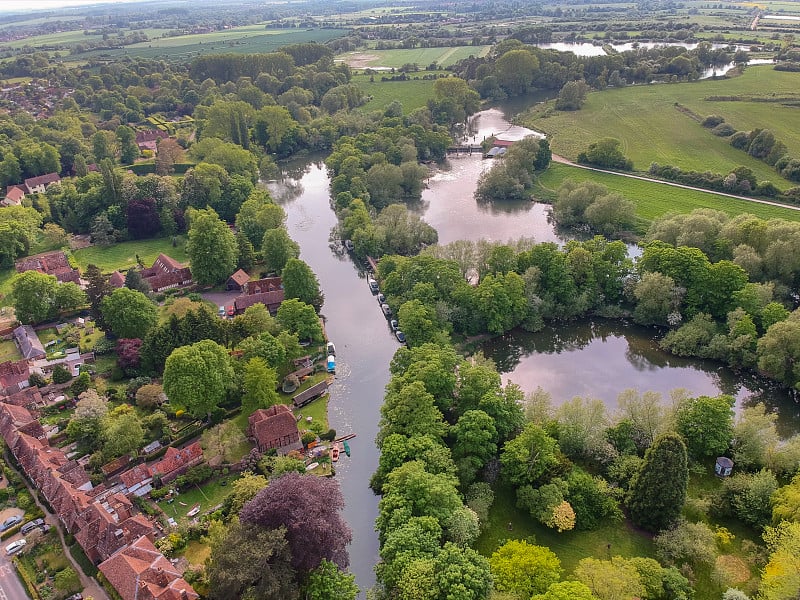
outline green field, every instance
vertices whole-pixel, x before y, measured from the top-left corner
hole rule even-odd
[[[573,159],[593,141],[605,137],[616,137],[623,142],[625,155],[633,160],[635,170],[646,171],[651,162],[674,165],[684,169],[727,173],[737,166],[744,165],[752,169],[760,180],[769,180],[782,189],[792,186],[767,165],[730,146],[725,139],[715,136],[687,115],[675,109],[675,102],[702,116],[719,114],[738,130],[768,128],[787,146],[791,155],[800,157],[800,110],[771,102],[712,102],[704,99],[709,96],[764,95],[796,95],[800,87],[800,73],[777,72],[768,66],[749,67],[742,76],[726,80],[706,81],[692,83],[633,86],[590,93],[583,108],[575,112],[552,112],[550,116],[542,117],[530,112],[522,118],[525,124],[548,134],[554,153]]]
[[[536,544],[548,547],[559,557],[567,579],[582,558],[591,557],[608,560],[612,556],[633,557],[637,556],[654,557],[654,548],[651,538],[627,525],[612,523],[593,531],[570,531],[559,533],[536,522],[526,513],[516,508],[513,489],[501,486],[495,492],[495,499],[490,512],[487,528],[477,541],[476,548],[482,555],[489,556],[508,539],[525,539],[533,536]]]
[[[406,64],[416,64],[425,67],[434,62],[443,67],[449,66],[470,56],[486,56],[492,46],[460,46],[458,47],[426,48],[381,50],[370,50],[362,52],[350,52],[342,54],[337,58],[356,68],[375,67],[400,67]]]
[[[282,29],[266,30],[262,25],[257,34],[250,30],[243,32],[239,29],[211,33],[156,39],[151,41],[134,44],[123,48],[98,50],[77,55],[81,58],[117,58],[125,56],[130,57],[155,58],[171,60],[180,60],[207,54],[231,53],[242,54],[271,52],[290,44],[313,42],[322,43],[345,34],[346,30],[334,29]]]
[[[375,74],[375,82],[370,82],[370,75],[354,75],[351,81],[358,85],[365,93],[373,98],[363,106],[365,110],[381,110],[397,99],[402,105],[406,114],[418,108],[426,106],[428,100],[434,98],[433,86],[434,80],[389,81],[385,82],[380,81],[381,74]]]
[[[649,220],[670,212],[686,213],[698,208],[711,208],[733,215],[749,213],[765,219],[778,218],[800,222],[800,210],[795,210],[725,197],[708,192],[695,191],[657,183],[639,180],[611,174],[601,173],[557,163],[551,163],[550,167],[539,177],[539,184],[549,193],[558,189],[565,180],[583,181],[590,180],[604,185],[612,191],[618,192],[636,204],[637,216]]]
[[[102,272],[109,273],[115,270],[124,270],[137,265],[136,257],[137,253],[146,266],[150,266],[159,254],[163,253],[183,263],[188,263],[188,257],[185,251],[185,240],[183,236],[178,236],[177,247],[172,246],[171,238],[150,239],[125,242],[107,247],[92,246],[87,248],[75,251],[73,256],[83,272],[89,264],[94,264],[100,268]]]

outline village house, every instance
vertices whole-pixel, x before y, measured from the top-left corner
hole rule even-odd
[[[279,454],[286,454],[293,450],[302,450],[302,445],[296,420],[289,406],[278,404],[265,409],[257,409],[248,419],[248,436],[253,438],[262,453],[274,448]]]
[[[27,360],[34,360],[41,359],[46,357],[46,352],[34,329],[29,325],[21,325],[13,330],[13,338],[23,358]]]
[[[234,299],[234,306],[236,314],[241,314],[248,308],[258,303],[264,304],[271,314],[276,313],[285,297],[282,281],[281,277],[270,277],[252,281],[247,281],[241,287],[242,294]]]
[[[147,282],[153,292],[160,292],[169,289],[188,286],[192,284],[192,277],[190,269],[181,263],[170,257],[162,253],[157,258],[151,267],[142,270],[141,275],[142,279]]]
[[[195,442],[179,450],[172,447],[168,448],[163,458],[152,466],[152,474],[159,477],[162,483],[168,483],[172,481],[192,467],[200,464],[203,460],[203,452],[199,442]]]
[[[148,538],[143,536],[138,539],[99,565],[99,570],[117,591],[122,600],[193,600],[199,597],[192,587],[185,581],[170,562],[159,552]]]
[[[55,276],[59,282],[72,282],[78,284],[80,283],[80,276],[79,271],[71,266],[67,257],[63,251],[55,251],[27,257],[16,262],[15,267],[18,273],[22,273],[31,270]]]
[[[228,278],[226,285],[226,289],[230,291],[242,291],[249,281],[250,277],[244,270],[240,269]]]
[[[22,186],[16,185],[8,185],[5,198],[2,203],[4,206],[16,206],[20,205],[25,196],[25,190]]]
[[[146,464],[140,464],[126,471],[119,475],[119,480],[125,489],[125,493],[129,495],[132,494],[136,496],[144,496],[152,490],[152,472]]]
[[[120,288],[124,287],[125,281],[125,277],[119,271],[115,271],[110,275],[108,283],[111,287],[115,288]]]
[[[24,186],[28,194],[39,193],[44,193],[49,186],[55,183],[60,183],[61,179],[58,173],[49,173],[24,180]]]
[[[14,394],[28,387],[29,383],[30,372],[28,364],[26,360],[21,360],[17,361],[6,361],[0,364],[0,397]]]
[[[166,132],[159,130],[146,130],[144,131],[137,131],[135,140],[140,151],[145,150],[151,150],[154,154],[157,153],[158,145],[158,141],[161,139],[165,139],[169,136]]]

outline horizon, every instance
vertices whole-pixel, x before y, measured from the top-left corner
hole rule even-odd
[[[0,0],[0,14],[7,13],[21,14],[46,10],[52,10],[70,8],[81,8],[89,6],[114,4],[123,3],[146,2],[149,0]]]

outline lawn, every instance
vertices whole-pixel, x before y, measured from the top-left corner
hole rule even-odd
[[[230,487],[221,484],[228,481],[229,477],[224,478],[211,481],[201,486],[193,486],[177,494],[170,503],[163,499],[157,503],[167,516],[173,517],[177,520],[186,519],[186,514],[196,503],[201,506],[200,515],[222,503],[230,492]]]
[[[649,536],[633,529],[627,522],[623,525],[611,524],[593,531],[572,531],[560,533],[537,523],[526,513],[516,508],[514,491],[510,487],[500,486],[495,491],[495,498],[490,514],[487,529],[477,541],[476,548],[482,555],[489,556],[508,539],[529,539],[532,535],[536,544],[549,547],[559,558],[565,571],[565,579],[569,576],[582,558],[591,557],[607,559],[613,556],[633,557],[637,556],[654,557],[654,547]]]
[[[329,395],[326,395],[294,411],[296,416],[302,415],[302,422],[298,424],[301,428],[306,427],[312,422],[322,423],[324,427],[323,431],[327,431],[329,427],[328,425],[327,408]],[[308,417],[312,418],[311,422],[306,421]]]
[[[177,244],[174,248],[170,237],[164,238],[141,240],[125,242],[106,247],[94,246],[74,251],[73,256],[83,272],[89,264],[95,264],[105,273],[109,273],[115,270],[126,270],[131,267],[135,267],[137,263],[136,256],[140,258],[146,266],[150,266],[159,254],[163,253],[183,263],[188,263],[188,257],[185,251],[185,240],[184,236],[178,236]]]
[[[15,344],[12,340],[0,340],[0,363],[7,361],[13,361],[20,360],[21,356]]]
[[[13,278],[17,273],[14,268],[4,270],[0,270],[0,306],[8,306],[12,303],[10,301],[11,285]]]
[[[550,167],[539,177],[539,185],[545,188],[543,196],[552,197],[552,191],[557,190],[565,180],[583,181],[590,180],[604,185],[612,191],[618,192],[635,203],[638,216],[647,220],[651,220],[666,213],[673,212],[685,213],[698,208],[710,208],[734,215],[745,213],[750,213],[765,219],[778,218],[795,221],[800,220],[800,211],[721,196],[712,193],[686,189],[604,173],[600,173],[556,163],[551,163]]]
[[[450,66],[461,60],[471,56],[482,57],[488,53],[492,46],[459,46],[457,47],[426,48],[358,51],[345,53],[337,58],[354,67],[400,67],[406,64],[417,64],[422,67],[426,67],[433,63],[445,67]]]
[[[379,81],[382,74],[378,73],[374,77],[374,81],[370,83],[370,75],[357,75],[352,78],[353,83],[357,84],[367,95],[371,96],[371,100],[364,105],[364,110],[383,110],[392,102],[396,100],[401,103],[406,114],[418,108],[426,106],[428,100],[434,97],[433,80],[387,81]],[[412,77],[418,74],[411,74]]]
[[[204,543],[198,540],[191,540],[187,545],[183,553],[183,557],[188,561],[190,565],[203,566],[205,562],[210,556],[211,550],[210,545]]]
[[[744,165],[752,169],[760,180],[769,180],[784,189],[792,185],[767,165],[730,146],[726,139],[715,136],[693,119],[674,108],[677,102],[700,116],[719,114],[738,130],[769,128],[787,146],[791,155],[800,157],[800,110],[773,102],[729,101],[707,101],[709,96],[765,96],[767,91],[772,95],[796,97],[800,84],[800,73],[777,72],[768,66],[749,67],[742,76],[730,79],[689,83],[632,86],[590,93],[581,111],[543,113],[544,108],[535,108],[522,119],[525,124],[548,134],[554,152],[573,159],[593,141],[606,137],[616,137],[623,142],[625,154],[632,160],[637,170],[646,171],[652,162],[675,165],[684,169],[727,173],[737,166]]]

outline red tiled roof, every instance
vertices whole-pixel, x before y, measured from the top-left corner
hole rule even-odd
[[[152,469],[152,473],[161,475],[162,477],[167,476],[176,471],[185,467],[195,461],[202,460],[203,456],[202,448],[199,442],[196,442],[179,450],[172,447],[168,448],[162,460],[153,465]]]
[[[120,288],[124,286],[125,282],[125,277],[118,271],[114,271],[109,278],[109,285],[115,288]]]
[[[126,548],[120,551],[99,565],[99,569],[121,596],[122,600],[192,600],[198,598],[198,594],[180,575],[169,561],[159,552],[148,538],[141,537]]]
[[[247,286],[243,291],[243,293],[249,295],[272,291],[283,289],[282,278],[280,277],[269,277],[247,282]]]
[[[149,467],[145,464],[140,464],[124,472],[119,477],[124,486],[129,489],[142,482],[152,477],[152,473]]]
[[[146,277],[143,276],[143,280],[147,282],[155,293],[171,286],[189,285],[192,281],[191,272],[189,268],[185,267],[179,270],[170,272],[162,272]]]
[[[296,420],[290,408],[285,405],[275,405],[266,409],[258,409],[248,418],[251,437],[255,438],[260,450],[265,451],[272,448],[278,449],[286,447],[296,448],[300,442],[299,432]]]
[[[234,304],[236,312],[242,312],[251,306],[260,303],[265,305],[268,309],[273,310],[280,306],[284,299],[284,290],[280,289],[273,291],[248,295],[243,295],[239,296],[234,299]]]
[[[60,282],[71,281],[77,283],[79,280],[79,274],[77,270],[72,268],[66,255],[63,251],[56,251],[32,256],[17,261],[15,265],[17,271],[20,273],[30,270],[34,270],[55,276]]]
[[[8,186],[6,194],[6,199],[14,203],[19,203],[25,196],[25,192],[21,187],[17,186]]]
[[[250,277],[244,270],[240,269],[228,278],[232,280],[241,287],[249,281]]]
[[[168,137],[167,133],[160,130],[146,130],[144,131],[137,131],[135,140],[137,144],[145,142],[154,141],[160,138],[163,139]]]
[[[39,388],[34,386],[35,387],[29,387],[0,399],[2,402],[24,407],[40,405],[43,401]]]
[[[6,361],[0,364],[0,394],[4,388],[15,386],[29,379],[30,373],[28,364],[26,360],[18,361]]]

